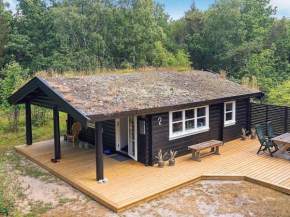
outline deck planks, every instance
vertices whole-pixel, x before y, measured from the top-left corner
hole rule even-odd
[[[59,163],[53,164],[50,160],[54,155],[53,140],[36,143],[30,146],[24,145],[15,147],[16,151],[20,153],[52,173],[101,203],[114,211],[119,212],[138,204],[183,186],[203,179],[226,180],[243,180],[248,181],[286,193],[290,193],[290,161],[278,158],[271,158],[268,153],[257,155],[256,152],[259,147],[258,141],[254,140],[240,141],[242,140],[236,140],[229,142],[224,146],[220,147],[221,156],[213,155],[206,156],[201,162],[192,161],[190,152],[185,156],[176,159],[176,166],[172,167],[166,166],[161,169],[156,166],[152,167],[146,167],[142,164],[133,160],[129,160],[124,162],[119,162],[104,154],[104,171],[105,177],[109,179],[109,183],[105,184],[98,184],[96,180],[96,164],[94,148],[85,149],[73,148],[71,144],[66,145],[66,142],[61,141],[62,158]]]

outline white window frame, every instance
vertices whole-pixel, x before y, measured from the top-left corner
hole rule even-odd
[[[230,102],[225,102],[224,105],[224,127],[231,126],[231,125],[235,125],[236,121],[236,101],[228,101]],[[232,112],[232,120],[228,120],[227,122],[226,118],[226,114],[229,113]],[[228,104],[232,104],[232,110],[230,111],[226,111],[226,105]]]
[[[207,105],[205,106],[203,106],[191,108],[180,110],[170,111],[169,114],[169,140],[177,139],[180,138],[196,134],[204,132],[209,131],[209,106]],[[183,131],[179,132],[173,133],[173,123],[177,123],[182,121]],[[195,128],[191,130],[185,130],[185,122],[190,120],[194,120],[195,122]],[[182,120],[180,121],[173,122],[173,113],[175,112],[179,112],[181,111],[182,113]],[[197,119],[204,117],[205,117],[206,124],[203,127],[197,128]],[[187,110],[194,110],[194,118],[186,119],[185,118],[185,111]],[[197,109],[200,108],[205,108],[205,116],[197,117]]]

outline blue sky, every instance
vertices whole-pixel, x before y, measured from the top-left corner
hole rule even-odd
[[[194,0],[156,0],[159,2],[164,4],[166,12],[174,19],[177,19],[183,16],[184,12],[185,11],[189,9],[191,4]],[[271,0],[271,1],[270,5],[277,6],[278,8],[276,16],[280,18],[284,16],[286,17],[290,17],[290,0]],[[195,0],[196,6],[199,10],[204,10],[208,9],[209,5],[210,5],[216,1],[214,0]]]
[[[189,9],[192,2],[192,0],[155,0],[157,1],[164,4],[166,12],[174,19],[178,19],[183,16],[184,12]],[[271,0],[271,5],[279,7],[278,8],[277,14],[276,16],[280,18],[284,16],[289,17],[290,17],[290,0]],[[215,2],[215,0],[195,0],[197,8],[201,10],[206,10],[209,6],[211,4]],[[17,2],[16,0],[4,0],[4,2],[8,2],[9,3],[11,7],[9,8],[13,11],[15,11],[16,6]]]
[[[184,12],[190,9],[190,5],[192,4],[193,0],[156,0],[159,2],[165,5],[165,9],[167,13],[172,17],[170,18],[176,19],[174,20],[178,19],[184,15]],[[195,3],[196,3],[196,7],[201,10],[205,10],[208,9],[209,5],[215,2],[215,0],[196,0]]]

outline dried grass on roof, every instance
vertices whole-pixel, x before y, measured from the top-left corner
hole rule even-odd
[[[161,107],[216,99],[246,94],[257,92],[224,78],[217,74],[201,71],[190,71],[186,72],[150,72],[146,73],[142,72],[119,74],[103,74],[90,76],[72,77],[62,77],[44,78],[50,86],[62,94],[65,98],[69,96],[73,105],[88,115],[107,114],[116,113],[124,111]]]

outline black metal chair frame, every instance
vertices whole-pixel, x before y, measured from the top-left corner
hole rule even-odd
[[[264,134],[260,124],[259,124],[255,126],[255,127],[257,134],[259,140],[261,145],[257,153],[258,154],[262,151],[268,150],[270,154],[271,157],[273,157],[273,153],[274,153],[279,150],[277,144],[268,138],[266,138]],[[276,149],[273,151],[270,149],[272,148]]]
[[[273,126],[271,121],[268,121],[266,124],[267,137],[270,139],[271,139],[275,137],[280,135],[281,134],[274,133],[274,131]]]

